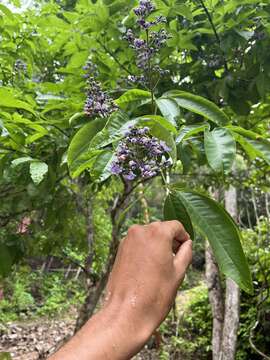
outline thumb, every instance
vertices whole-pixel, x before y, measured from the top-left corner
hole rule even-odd
[[[190,240],[185,241],[180,247],[174,258],[174,263],[178,279],[181,280],[184,276],[186,272],[188,267],[190,264],[192,260],[192,240],[188,239]]]

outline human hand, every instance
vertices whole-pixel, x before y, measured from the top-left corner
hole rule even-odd
[[[181,224],[177,221],[154,222],[146,226],[134,225],[129,229],[127,235],[120,245],[115,262],[107,286],[107,293],[104,304],[100,311],[92,317],[82,328],[63,348],[49,359],[53,360],[125,360],[129,359],[141,349],[153,332],[165,318],[168,313],[176,295],[177,290],[183,279],[192,258],[192,242]]]
[[[116,308],[120,309],[128,324],[132,324],[129,331],[142,334],[142,339],[149,337],[152,333],[166,317],[174,301],[178,288],[183,280],[187,269],[192,259],[192,242],[189,236],[180,222],[176,221],[166,221],[164,222],[155,222],[148,225],[135,225],[131,226],[125,238],[120,244],[115,263],[108,282],[106,299],[104,307]]]

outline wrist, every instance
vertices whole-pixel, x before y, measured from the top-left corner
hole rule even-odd
[[[149,326],[149,321],[137,313],[136,309],[134,309],[130,303],[126,304],[121,301],[114,301],[104,307],[96,314],[101,325],[102,323],[106,324],[106,330],[109,345],[111,344],[113,349],[110,348],[110,346],[106,350],[107,359],[121,360],[130,358],[138,352],[142,348],[149,338],[154,330],[153,326]],[[89,322],[91,322],[90,318]]]

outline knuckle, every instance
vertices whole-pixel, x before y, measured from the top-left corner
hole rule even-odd
[[[161,222],[159,221],[155,221],[148,225],[149,229],[152,233],[156,233],[155,234],[160,232],[161,230]]]
[[[128,234],[129,236],[133,236],[139,233],[141,229],[141,226],[137,224],[134,224],[130,226],[128,230]]]
[[[177,220],[171,220],[172,225],[175,225],[179,227],[184,228],[183,224],[179,221]]]

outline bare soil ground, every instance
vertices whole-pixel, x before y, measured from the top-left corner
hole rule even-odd
[[[70,317],[70,318],[59,320],[40,319],[37,321],[18,323],[14,323],[8,324],[4,327],[0,328],[0,360],[1,358],[1,353],[5,352],[10,353],[12,360],[36,360],[47,359],[48,355],[52,352],[58,344],[61,344],[63,339],[72,335],[75,323],[75,317]],[[145,349],[132,360],[158,360],[158,354],[153,350],[149,350]]]
[[[38,360],[45,359],[63,344],[63,340],[67,339],[72,336],[74,329],[75,321],[77,314],[76,310],[71,310],[65,317],[56,319],[47,319],[41,318],[34,321],[29,321],[6,324],[4,327],[0,322],[0,360],[1,360],[1,353],[6,352],[10,353],[12,360]],[[180,319],[184,312],[188,298],[192,296],[189,291],[181,291],[178,295],[176,301],[176,310]],[[148,349],[147,346],[132,360],[159,360],[158,352],[154,349]]]
[[[46,359],[51,350],[64,338],[72,335],[74,326],[74,320],[52,320],[40,319],[39,321],[20,323],[16,323],[8,324],[5,329],[2,329],[0,335],[0,352],[9,352],[11,356],[12,360],[29,360]]]

